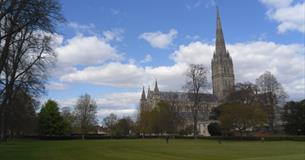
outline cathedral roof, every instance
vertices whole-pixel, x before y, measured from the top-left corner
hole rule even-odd
[[[188,93],[186,92],[166,92],[160,91],[160,99],[163,100],[171,100],[184,101],[188,101]],[[207,102],[217,102],[217,99],[216,95],[203,93],[200,93],[200,97],[202,101]]]

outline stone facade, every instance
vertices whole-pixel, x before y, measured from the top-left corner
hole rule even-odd
[[[209,136],[207,128],[208,124],[214,121],[209,120],[209,115],[213,107],[217,107],[228,93],[234,86],[234,75],[233,64],[232,59],[229,53],[226,49],[224,38],[222,30],[221,21],[218,9],[217,8],[216,35],[216,39],[215,50],[211,64],[212,66],[212,76],[213,90],[213,94],[201,93],[201,102],[199,111],[198,116],[198,127],[199,135]],[[160,91],[156,80],[154,90],[150,90],[148,87],[147,95],[146,97],[144,86],[143,89],[142,94],[140,102],[140,106],[142,110],[150,110],[155,107],[161,100],[169,103],[173,106],[175,111],[182,115],[186,121],[186,125],[192,125],[192,115],[191,108],[192,104],[189,100],[186,92],[170,92]]]

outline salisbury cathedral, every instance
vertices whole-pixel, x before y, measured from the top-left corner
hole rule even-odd
[[[207,128],[208,124],[212,122],[212,120],[209,120],[209,114],[213,108],[218,106],[228,93],[234,86],[234,77],[233,62],[231,57],[229,53],[226,48],[221,22],[219,11],[217,9],[216,32],[216,36],[215,49],[213,57],[211,61],[212,75],[213,94],[201,93],[201,102],[199,111],[198,116],[198,125],[197,127],[200,135],[210,136]],[[165,101],[170,103],[175,100],[175,111],[182,115],[186,120],[188,124],[192,124],[192,119],[191,104],[188,99],[188,94],[185,92],[174,92],[160,91],[158,87],[157,80],[155,84],[153,91],[148,88],[147,96],[146,96],[144,88],[143,89],[141,97],[140,104],[141,109],[148,110],[155,107],[160,101]]]

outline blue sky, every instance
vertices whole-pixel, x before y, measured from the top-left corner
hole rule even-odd
[[[54,49],[57,54],[58,63],[51,71],[51,75],[48,87],[48,94],[45,99],[50,98],[58,100],[61,106],[73,106],[76,100],[81,94],[88,93],[95,98],[99,107],[98,116],[102,117],[110,113],[115,113],[121,115],[133,115],[136,109],[142,86],[152,85],[154,80],[158,79],[161,90],[180,90],[185,80],[184,72],[188,64],[193,63],[205,64],[209,69],[214,45],[216,18],[216,4],[219,8],[221,16],[225,39],[230,53],[233,58],[234,68],[237,82],[254,81],[261,74],[267,70],[271,71],[283,85],[291,99],[299,100],[304,97],[304,0],[236,0],[232,1],[222,0],[156,0],[152,1],[134,0],[123,1],[119,0],[91,0],[81,1],[61,0],[63,14],[67,20],[66,24],[58,25],[58,34],[54,35]]]

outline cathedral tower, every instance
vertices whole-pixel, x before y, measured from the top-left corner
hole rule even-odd
[[[217,9],[217,13],[216,32],[216,36],[215,49],[213,57],[211,64],[212,72],[213,92],[218,98],[220,101],[224,100],[225,96],[227,96],[228,92],[234,87],[234,75],[233,64],[232,59],[229,53],[226,49],[225,42],[223,34],[220,16],[218,8]]]

